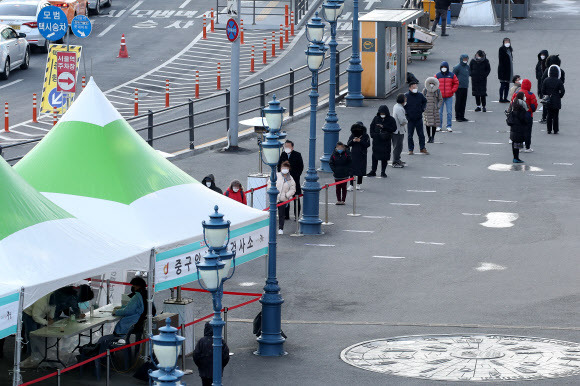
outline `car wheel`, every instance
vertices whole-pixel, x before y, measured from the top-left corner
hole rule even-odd
[[[3,72],[0,72],[0,78],[1,80],[5,80],[8,79],[10,72],[10,60],[11,59],[7,58],[4,64],[4,68]]]
[[[93,15],[98,16],[100,13],[101,3],[100,5],[100,0],[95,0],[95,7],[93,11],[92,10]]]
[[[112,5],[112,0],[108,0],[108,1],[105,6],[107,7],[111,7]]]
[[[27,48],[25,54],[24,60],[22,64],[20,65],[20,69],[25,70],[29,68],[30,54],[30,50],[31,49]]]
[[[48,53],[49,51],[49,44],[50,44],[48,40],[45,40],[45,42],[43,46],[41,46],[37,47],[39,52],[42,53]]]

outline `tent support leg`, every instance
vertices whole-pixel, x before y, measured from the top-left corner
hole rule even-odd
[[[148,276],[148,297],[147,302],[148,302],[147,325],[147,329],[148,337],[151,338],[152,336],[152,329],[153,319],[152,311],[154,295],[154,283],[155,253],[155,248],[151,249]],[[152,351],[151,341],[149,340],[147,344],[147,351],[148,355],[151,355]],[[152,359],[150,356],[149,358],[150,362]]]
[[[24,288],[22,287],[20,291],[19,305],[17,317],[17,328],[15,340],[14,364],[13,377],[13,386],[19,386],[22,382],[20,370],[21,355],[22,343],[22,317],[24,297]]]

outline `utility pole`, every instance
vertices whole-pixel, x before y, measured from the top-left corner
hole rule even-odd
[[[507,0],[501,0],[501,29],[499,30],[504,31],[505,29],[505,1]]]
[[[239,111],[239,101],[240,51],[240,36],[231,44],[231,65],[230,104],[230,128],[228,133],[229,147],[231,149],[236,149],[238,146]],[[236,0],[228,0],[228,10],[235,11],[230,13],[230,17],[234,19],[239,26],[240,19],[240,12],[241,10],[240,1]],[[232,7],[230,9],[230,3]]]

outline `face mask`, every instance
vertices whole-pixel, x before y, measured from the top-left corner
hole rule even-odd
[[[386,115],[382,114],[379,116],[383,119],[386,118]]]
[[[284,151],[288,154],[290,154],[292,151],[292,149],[290,148],[284,148]]]
[[[478,56],[475,57],[476,60],[480,60],[482,58]]]
[[[239,190],[239,188],[238,187],[234,187],[232,188],[233,192],[237,193]]]
[[[411,92],[413,93],[417,93],[418,91],[418,89],[412,89]]]
[[[546,57],[543,55],[540,56],[541,60],[544,60]]]
[[[211,181],[207,181],[206,184],[207,187],[211,187],[212,184]]]
[[[281,171],[282,174],[287,174],[289,173],[289,169],[285,168],[282,168]]]
[[[336,149],[339,154],[343,153],[344,149]]]
[[[446,71],[447,73],[447,69],[448,68],[445,67],[441,68],[441,72],[445,73]]]
[[[469,62],[467,61],[463,61],[464,64],[467,64]]]
[[[507,49],[508,48],[512,45],[509,43],[504,43],[504,45]]]

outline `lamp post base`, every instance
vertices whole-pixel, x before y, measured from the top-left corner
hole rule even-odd
[[[269,280],[264,288],[265,292],[260,300],[262,307],[262,329],[260,337],[257,338],[258,344],[258,350],[254,352],[255,355],[272,357],[283,356],[287,354],[284,350],[284,343],[286,339],[281,335],[281,307],[284,301],[279,292],[279,287],[276,281]]]
[[[363,103],[364,97],[362,94],[355,95],[357,94],[349,94],[345,97],[346,101],[346,107],[363,107]]]
[[[340,128],[337,117],[335,113],[331,115],[327,116],[326,121],[327,121],[323,128],[324,136],[324,153],[320,159],[320,168],[317,170],[324,172],[331,173],[332,171],[329,164],[330,158],[339,139]]]

